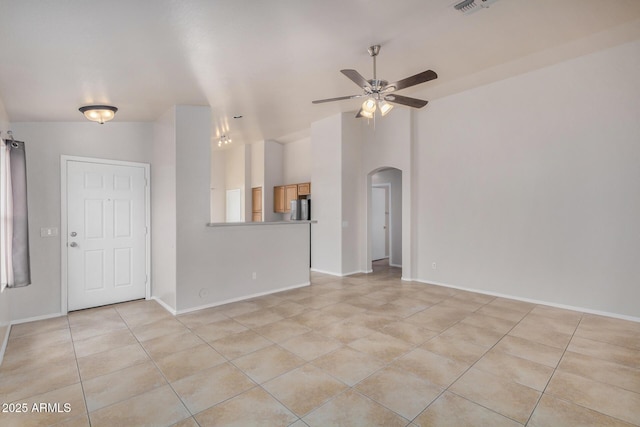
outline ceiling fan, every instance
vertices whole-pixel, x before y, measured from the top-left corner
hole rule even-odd
[[[375,45],[368,48],[369,55],[373,58],[373,79],[367,81],[358,71],[351,69],[346,69],[340,70],[344,75],[363,89],[363,94],[361,94],[311,101],[315,104],[365,97],[367,98],[363,103],[356,117],[374,118],[375,110],[379,108],[382,115],[384,116],[393,108],[393,104],[399,104],[408,106],[414,108],[423,108],[429,101],[394,94],[395,91],[403,89],[423,83],[437,78],[437,74],[433,70],[428,70],[406,78],[393,83],[383,80],[378,79],[376,73],[376,58],[380,51],[380,45]]]

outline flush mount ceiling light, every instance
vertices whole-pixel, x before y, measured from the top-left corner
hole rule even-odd
[[[219,142],[218,140],[218,147],[220,147],[223,145],[227,145],[231,143],[232,143],[232,139],[225,135],[223,135],[220,138]]]
[[[83,113],[88,120],[97,122],[102,124],[113,119],[115,114],[118,110],[116,107],[104,105],[90,105],[79,108],[79,111]]]

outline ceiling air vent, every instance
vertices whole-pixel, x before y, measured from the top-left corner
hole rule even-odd
[[[483,8],[487,8],[493,3],[498,0],[465,0],[453,6],[456,10],[464,14],[470,14],[482,9]]]

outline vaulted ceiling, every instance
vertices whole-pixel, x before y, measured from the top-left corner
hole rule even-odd
[[[211,105],[214,137],[225,132],[241,143],[273,138],[284,142],[304,133],[315,120],[342,111],[357,110],[358,100],[312,106],[311,100],[360,93],[357,87],[338,72],[342,68],[354,68],[370,79],[372,72],[367,46],[381,44],[377,76],[393,81],[432,68],[440,78],[401,93],[432,99],[623,42],[640,39],[640,0],[499,0],[474,14],[463,15],[454,9],[455,0],[110,0],[0,0],[0,97],[12,122],[35,121],[82,121],[79,106],[102,102],[120,108],[115,121],[153,121],[174,104]]]

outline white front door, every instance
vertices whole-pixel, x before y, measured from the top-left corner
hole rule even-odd
[[[146,180],[144,167],[128,166],[77,161],[67,161],[67,264],[68,310],[75,310],[142,298],[146,297],[146,232]]]
[[[372,238],[371,259],[374,260],[384,259],[388,256],[387,251],[387,190],[383,187],[372,187],[371,190],[372,196],[371,211],[372,217],[371,234]]]

